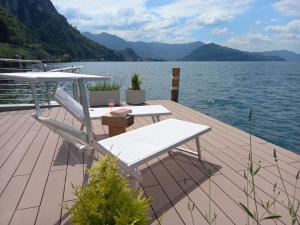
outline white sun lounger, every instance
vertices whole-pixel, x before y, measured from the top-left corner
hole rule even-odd
[[[148,105],[144,106],[132,106],[112,107],[112,109],[107,107],[103,108],[89,108],[90,119],[92,120],[101,119],[103,115],[107,114],[113,110],[116,110],[122,108],[131,109],[133,112],[129,114],[137,117],[141,117],[148,116],[152,117],[153,122],[156,122],[155,119],[158,121],[160,120],[160,116],[171,115],[170,111],[164,107],[160,105]],[[58,87],[53,95],[51,94],[54,100],[55,100],[62,106],[71,114],[80,121],[82,125],[81,129],[83,129],[84,119],[84,115],[82,106],[76,101],[60,87]]]
[[[212,128],[207,126],[183,121],[174,119],[169,119],[152,124],[114,137],[99,141],[95,141],[92,129],[88,105],[88,101],[85,90],[85,81],[92,80],[106,80],[107,77],[94,76],[90,75],[47,72],[42,73],[28,73],[0,74],[1,77],[17,80],[24,80],[30,82],[34,100],[36,111],[33,115],[34,118],[80,149],[95,149],[104,155],[108,154],[112,154],[117,157],[120,168],[140,182],[143,180],[138,170],[138,166],[162,154],[175,148],[187,152],[198,155],[200,161],[201,159],[199,136],[207,132]],[[79,118],[81,116],[87,131],[83,131],[50,118],[43,117],[37,97],[35,84],[39,82],[54,81],[77,80],[82,99],[82,107],[83,115],[78,115]],[[198,152],[196,152],[181,148],[179,146],[195,138]]]
[[[138,167],[146,162],[175,148],[182,151],[197,155],[200,161],[201,159],[199,136],[207,132],[211,129],[209,126],[173,119],[169,119],[152,124],[126,133],[99,141],[93,141],[89,143],[87,135],[85,132],[62,123],[50,118],[46,118],[33,113],[33,117],[70,142],[80,149],[86,149],[88,148],[98,150],[102,155],[110,154],[114,155],[118,160],[118,164],[125,172],[133,177],[141,183],[142,179]],[[196,139],[197,152],[181,148],[179,146],[193,139]]]

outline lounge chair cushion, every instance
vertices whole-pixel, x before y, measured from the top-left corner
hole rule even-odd
[[[119,158],[124,163],[128,166],[133,167],[137,166],[161,154],[181,145],[186,142],[207,132],[211,129],[209,126],[193,123],[175,119],[169,119],[156,123],[119,135],[99,141],[100,146]]]

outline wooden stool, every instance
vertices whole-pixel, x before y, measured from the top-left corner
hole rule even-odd
[[[109,137],[115,136],[119,134],[124,133],[126,132],[126,128],[133,124],[134,122],[134,116],[130,116],[122,117],[114,116],[109,113],[102,116],[102,123],[103,125],[107,125],[109,128]]]

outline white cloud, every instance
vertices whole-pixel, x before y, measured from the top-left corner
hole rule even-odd
[[[262,21],[258,20],[254,22],[256,23],[254,24],[258,25],[262,23]]]
[[[238,15],[246,11],[254,0],[246,0],[242,1],[236,0],[226,0],[222,1],[212,0],[175,0],[169,4],[153,7],[147,7],[147,0],[128,0],[124,1],[102,0],[87,0],[83,1],[73,0],[51,0],[60,13],[67,16],[69,22],[81,31],[89,31],[95,33],[103,32],[104,31],[118,35],[129,40],[159,41],[166,42],[185,42],[194,40],[192,33],[198,30],[205,26],[210,26],[228,22]]]
[[[211,33],[214,35],[220,35],[228,33],[228,28],[224,27],[226,28],[215,28],[211,30]]]
[[[284,49],[297,52],[300,52],[300,34],[284,33],[267,34],[257,33],[246,33],[246,34],[238,37],[234,37],[229,39],[223,43],[224,45],[229,46],[234,48],[238,48],[243,50],[254,51],[278,50]]]
[[[280,0],[280,1],[273,4],[274,9],[278,11],[282,14],[286,16],[300,16],[300,0]]]
[[[286,25],[267,26],[265,29],[266,31],[277,32],[285,32],[285,33],[287,32],[300,33],[300,20],[295,20],[291,21]]]

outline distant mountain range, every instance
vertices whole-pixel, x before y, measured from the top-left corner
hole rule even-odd
[[[155,42],[147,42],[139,41],[137,42],[127,41],[115,35],[107,34],[109,33],[92,34],[88,32],[85,32],[84,35],[92,40],[96,41],[98,43],[114,50],[122,50],[127,48],[131,48],[136,54],[145,59],[150,59],[165,60],[169,61],[184,57],[192,51],[197,48],[203,45],[204,43],[200,41],[190,43],[176,44],[170,44]]]
[[[185,61],[283,61],[285,60],[281,58],[276,56],[267,56],[256,53],[242,51],[226,47],[221,46],[213,43],[209,44],[205,44],[194,50],[189,54],[185,57],[180,60]]]
[[[242,51],[214,44],[206,44],[200,41],[190,43],[178,44],[170,44],[155,42],[145,42],[139,41],[137,42],[127,41],[115,35],[105,33],[93,34],[85,31],[84,35],[90,39],[95,41],[100,44],[112,49],[120,51],[120,50],[129,49],[143,60],[153,60],[153,59],[170,61],[173,60],[198,61],[285,61],[300,61],[300,54],[285,50],[276,51],[252,52]]]
[[[170,44],[157,42],[127,41],[117,36],[106,33],[95,34],[87,33],[82,34],[74,27],[67,22],[66,18],[58,13],[50,0],[0,0],[0,57],[4,57],[13,58],[17,55],[21,56],[26,59],[33,58],[41,59],[45,61],[75,61],[79,60],[102,61],[153,61],[160,60],[173,61],[177,60],[196,61],[226,61],[230,60],[237,61],[266,61],[275,60],[300,61],[300,54],[284,50],[280,51],[258,52],[250,52],[242,51],[213,44],[206,44],[200,41],[178,44]]]
[[[0,29],[1,33],[0,46],[0,57],[8,57],[17,54],[26,58],[36,58],[50,60],[64,60],[68,61],[83,60],[108,60],[112,61],[121,60],[125,60],[124,56],[93,41],[82,35],[78,30],[68,23],[64,16],[58,13],[50,0],[0,0]]]
[[[300,54],[295,53],[290,51],[284,50],[273,50],[275,51],[271,51],[257,52],[257,53],[262,55],[269,56],[275,56],[285,59],[287,61],[300,61]]]

